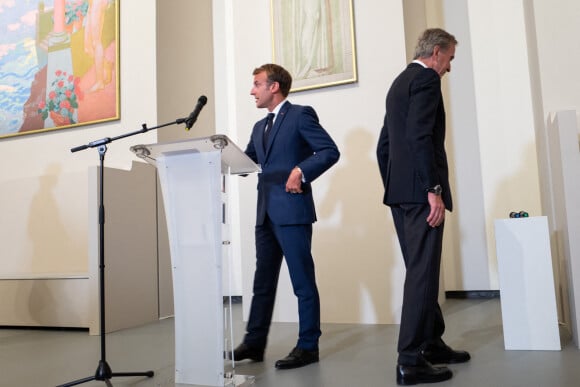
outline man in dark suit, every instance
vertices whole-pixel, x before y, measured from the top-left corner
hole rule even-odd
[[[258,176],[257,218],[255,232],[256,254],[256,266],[250,315],[244,340],[233,352],[233,360],[249,359],[262,362],[271,321],[282,258],[285,256],[294,292],[298,299],[299,323],[299,334],[296,346],[286,358],[276,361],[275,366],[279,369],[295,368],[319,361],[318,342],[320,335],[320,303],[315,278],[314,262],[311,253],[312,225],[316,219],[311,183],[339,160],[339,154],[336,144],[320,124],[316,112],[309,106],[292,105],[287,99],[293,78],[283,67],[273,64],[266,64],[254,70],[254,79],[251,93],[254,97],[258,108],[267,108],[269,115],[255,124],[245,152],[253,161],[261,165],[262,171]]]
[[[441,89],[441,77],[450,70],[457,42],[454,36],[441,29],[428,29],[420,36],[415,52],[415,60],[393,81],[386,98],[386,112],[377,147],[377,156],[381,175],[385,190],[383,202],[390,207],[406,267],[406,272],[398,346],[397,383],[403,385],[442,381],[452,378],[452,373],[447,366],[436,367],[432,364],[458,363],[467,361],[471,358],[467,352],[453,350],[443,342],[442,337],[445,328],[443,316],[438,302],[440,267],[445,209],[452,211],[452,201],[448,176],[448,166],[444,144],[445,136],[445,114]]]

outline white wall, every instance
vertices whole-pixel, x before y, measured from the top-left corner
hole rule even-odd
[[[476,1],[469,1],[470,30],[473,49],[473,59],[478,131],[480,143],[483,196],[486,218],[486,235],[488,235],[488,250],[490,257],[490,280],[492,288],[497,288],[497,266],[494,252],[493,223],[494,219],[507,217],[510,211],[526,210],[532,216],[541,215],[539,183],[539,173],[536,155],[536,141],[529,66],[530,57],[528,51],[522,1],[492,1],[484,3]]]
[[[580,61],[580,41],[579,37],[580,2],[573,0],[558,0],[553,2],[541,0],[533,0],[533,7],[534,11],[533,15],[536,28],[537,38],[539,69],[541,73],[541,87],[543,99],[543,106],[546,117],[552,112],[570,108],[580,112],[580,94],[574,85],[578,85],[580,81],[580,76],[575,65]]]
[[[475,284],[484,284],[487,276],[489,288],[498,288],[494,234],[490,223],[493,219],[506,217],[509,211],[523,209],[534,215],[546,215],[549,221],[559,321],[566,326],[577,326],[574,316],[570,316],[568,294],[574,300],[571,286],[573,282],[569,260],[561,246],[565,230],[558,229],[557,199],[554,195],[554,167],[549,164],[559,158],[548,146],[546,132],[555,111],[569,109],[579,112],[580,96],[573,85],[578,83],[579,74],[572,67],[580,58],[577,21],[580,13],[580,4],[572,0],[526,2],[522,0],[481,2],[475,1],[459,2],[443,0],[445,19],[451,31],[461,31],[462,38],[457,52],[468,51],[470,65],[466,66],[461,55],[455,62],[455,74],[450,78],[449,99],[451,103],[452,154],[456,184],[455,197],[460,204],[458,217],[460,226],[455,230],[454,252],[460,253],[445,261],[446,287],[461,285],[468,290]],[[481,253],[488,255],[488,276],[482,269]],[[467,10],[467,16],[461,17],[462,8]]]
[[[207,96],[207,103],[199,114],[198,119],[190,130],[186,130],[184,124],[167,126],[157,130],[157,141],[168,142],[208,136],[216,133],[215,114],[215,103],[213,75],[212,0],[156,0],[157,6],[156,30],[157,42],[156,62],[157,96],[157,111],[159,124],[167,124],[173,122],[178,118],[187,117],[193,109],[201,95]],[[159,247],[159,287],[160,303],[159,308],[161,317],[173,315],[173,289],[171,260],[163,204],[161,200],[158,202],[160,223],[158,235]],[[241,280],[233,284],[233,294],[241,294]],[[157,197],[162,198],[160,189]]]
[[[431,3],[439,6],[440,12],[431,11],[431,15],[436,15],[437,25],[445,25],[448,31],[454,34],[459,42],[450,74],[446,75],[443,84],[447,117],[447,139],[446,143],[450,168],[450,181],[453,193],[454,211],[447,218],[443,260],[444,290],[491,290],[489,261],[483,193],[483,182],[481,170],[481,156],[478,131],[473,58],[473,47],[471,39],[467,2],[440,1]]]
[[[553,221],[552,197],[545,129],[549,114],[555,110],[571,108],[578,110],[580,96],[572,85],[578,83],[578,73],[571,68],[580,55],[577,22],[580,9],[578,2],[570,0],[526,2],[521,0],[480,2],[476,1],[460,2],[443,0],[444,19],[450,30],[457,31],[460,43],[452,74],[449,78],[448,105],[448,126],[451,130],[451,154],[455,178],[455,198],[460,207],[456,216],[460,223],[455,232],[456,255],[446,262],[446,286],[478,290],[489,276],[489,288],[494,289],[498,287],[494,237],[492,223],[494,219],[506,217],[510,211],[523,209],[534,215],[548,215],[549,221]],[[488,275],[481,270],[482,253],[488,256]]]
[[[290,94],[292,103],[314,105],[323,125],[335,139],[342,153],[340,162],[313,184],[319,220],[314,226],[313,248],[322,303],[322,321],[343,322],[374,322],[393,323],[398,321],[403,274],[399,250],[387,207],[382,205],[382,190],[375,155],[376,140],[382,124],[386,91],[392,79],[406,64],[402,9],[400,2],[356,2],[354,8],[359,81],[354,84]],[[266,112],[257,110],[250,94],[253,68],[272,61],[270,14],[270,0],[257,0],[233,3],[215,0],[214,5],[214,20],[219,17],[215,9],[222,10],[225,28],[213,34],[219,36],[225,31],[220,48],[215,48],[227,65],[216,58],[216,72],[222,74],[229,82],[220,81],[216,95],[222,92],[221,105],[216,106],[216,117],[227,117],[229,133],[236,139],[242,148],[246,146],[253,123],[263,117]],[[254,235],[256,192],[256,176],[240,179],[240,235],[242,242],[242,252],[244,294],[250,295],[255,260]],[[297,316],[295,298],[292,293],[287,272],[281,274],[281,284],[277,302],[287,308],[276,307],[275,318],[280,321],[295,321]],[[249,302],[244,302],[244,310],[248,312]]]
[[[99,163],[98,151],[94,148],[72,154],[69,149],[106,137],[112,137],[141,128],[141,123],[156,124],[155,0],[149,0],[120,2],[120,39],[120,95],[121,119],[117,121],[4,139],[0,141],[0,214],[0,233],[2,240],[2,253],[0,257],[0,276],[25,276],[29,274],[68,273],[87,272],[88,210],[87,205],[88,167]],[[111,167],[128,169],[134,157],[129,150],[130,145],[140,142],[147,143],[156,141],[155,133],[151,132],[140,136],[117,141],[109,145],[105,165]],[[47,256],[47,249],[34,249],[38,246],[48,246],[51,253]]]
[[[559,122],[563,116],[555,116],[559,111],[570,110],[564,114],[570,123],[576,115],[576,122],[580,122],[580,95],[576,87],[580,82],[580,75],[573,64],[580,62],[580,46],[579,35],[580,3],[574,0],[560,0],[555,3],[536,0],[530,8],[529,12],[536,31],[537,59],[535,65],[539,76],[534,79],[536,87],[541,90],[542,108],[540,119],[545,123],[546,132],[538,132],[539,149],[538,153],[541,172],[543,193],[542,204],[550,221],[552,248],[556,281],[556,290],[559,302],[559,321],[567,325],[573,335],[575,343],[579,345],[579,335],[580,321],[579,317],[578,270],[576,263],[578,257],[569,253],[574,250],[573,242],[568,240],[568,235],[574,235],[574,207],[567,215],[562,213],[562,208],[567,202],[561,200],[561,192],[557,192],[562,174],[579,174],[578,165],[572,162],[577,157],[556,153],[557,147],[550,147],[547,132],[553,137],[559,125],[562,132],[566,126]],[[559,170],[549,162],[560,159],[569,161]],[[579,148],[578,132],[576,142],[568,145],[577,152]],[[570,127],[579,127],[569,123]],[[571,229],[562,229],[563,225]],[[567,183],[572,184],[572,180]]]
[[[571,67],[580,61],[579,39],[580,4],[575,0],[560,0],[556,2],[513,0],[505,1],[439,0],[436,7],[430,0],[423,19],[454,32],[460,42],[452,73],[445,78],[444,91],[448,116],[448,145],[456,208],[446,221],[446,289],[470,290],[498,288],[492,221],[514,209],[524,209],[537,216],[545,211],[543,163],[539,133],[550,112],[566,109],[580,110],[580,95],[573,85],[580,84],[580,74]],[[313,185],[320,218],[314,229],[314,251],[321,294],[324,321],[398,322],[403,273],[398,245],[387,207],[381,205],[381,187],[373,151],[383,119],[385,94],[391,82],[406,64],[403,1],[354,1],[358,78],[355,84],[292,94],[289,99],[296,103],[313,105],[342,152],[341,161]],[[71,147],[138,129],[142,123],[156,124],[160,95],[157,87],[156,0],[124,1],[121,5],[121,121],[0,140],[0,233],[3,244],[0,273],[5,276],[47,270],[71,272],[86,271],[87,210],[86,167],[98,164],[96,149],[70,154]],[[213,0],[213,48],[215,96],[215,126],[245,148],[252,124],[266,113],[255,108],[250,92],[253,68],[271,60],[270,0],[247,0],[243,2]],[[232,217],[241,224],[232,238],[242,246],[233,258],[243,262],[244,292],[250,295],[254,256],[255,176],[232,183],[240,198]],[[134,157],[128,150],[131,144],[156,142],[155,132],[111,143],[106,160],[107,167],[128,168]],[[296,305],[285,272],[278,303]],[[57,248],[48,261],[33,251],[36,245]],[[296,319],[296,311],[276,309],[276,319],[288,321]],[[163,122],[181,112],[162,108]],[[78,254],[58,254],[76,241]],[[194,103],[201,90],[192,89],[187,105]],[[184,49],[177,38],[175,44],[176,61]],[[40,230],[36,242],[30,234],[32,229]]]
[[[534,31],[528,4],[521,0],[481,2],[440,0],[434,3],[426,0],[424,13],[416,2],[405,4],[408,46],[414,46],[409,30],[418,29],[424,17],[428,26],[444,27],[456,35],[460,43],[452,71],[443,82],[448,116],[448,135],[447,144],[456,209],[448,215],[445,249],[445,286],[447,290],[498,290],[497,266],[493,227],[493,219],[506,217],[511,210],[526,210],[532,215],[542,215],[540,171],[537,133],[543,129],[542,112],[551,99],[544,100],[536,82],[538,76],[545,83],[555,82],[554,93],[568,86],[564,79],[537,71],[533,61],[540,57],[540,71],[554,54],[543,56],[545,35],[560,25],[562,15],[541,21],[547,25]],[[405,65],[405,32],[402,24],[403,14],[400,1],[386,2],[356,2],[355,7],[355,23],[359,80],[357,84],[294,94],[289,97],[293,102],[313,105],[343,152],[341,162],[314,184],[320,219],[315,225],[314,246],[323,307],[323,319],[330,321],[396,322],[401,292],[402,270],[398,246],[387,210],[380,205],[380,189],[376,171],[360,174],[366,158],[370,171],[374,166],[374,148],[384,113],[384,95],[394,77]],[[269,1],[255,1],[230,7],[229,13],[233,26],[230,32],[230,59],[235,68],[230,73],[235,89],[228,94],[235,110],[232,129],[243,146],[253,123],[264,115],[255,109],[249,93],[252,69],[261,63],[271,61],[271,33],[269,23]],[[250,282],[253,272],[253,229],[255,205],[255,179],[249,178],[241,182],[241,229],[245,292],[251,294]],[[295,305],[287,279],[283,273],[279,303]],[[278,311],[276,317],[282,320],[295,320],[295,310]],[[562,12],[577,13],[577,6],[572,1],[564,0]],[[364,244],[358,244],[357,232],[363,233]],[[573,16],[566,16],[567,25],[573,28]],[[356,227],[356,215],[367,220]],[[572,43],[574,34],[567,30],[567,42]],[[539,49],[536,49],[534,32],[538,34]],[[540,1],[542,15],[548,4]],[[559,14],[554,6],[549,12]]]

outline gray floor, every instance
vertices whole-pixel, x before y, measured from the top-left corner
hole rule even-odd
[[[473,357],[471,363],[451,366],[455,376],[449,381],[435,385],[443,387],[457,386],[468,387],[525,387],[580,386],[580,351],[569,342],[562,351],[504,351],[499,299],[487,300],[448,300],[443,307],[446,318],[447,330],[445,339],[452,347],[469,350]],[[299,369],[281,371],[274,369],[274,362],[288,353],[296,339],[296,324],[277,323],[272,326],[269,345],[264,363],[239,363],[235,370],[237,374],[254,375],[256,387],[320,387],[395,386],[396,341],[398,325],[382,325],[324,324],[320,347],[321,362]],[[85,332],[63,331],[0,329],[0,387],[42,387],[58,385],[93,375],[100,359],[100,339]],[[132,377],[114,377],[109,384],[113,386],[158,387],[174,387],[173,319],[168,319],[144,326],[106,335],[106,360],[114,372],[138,372],[154,370],[154,378]],[[241,337],[244,325],[239,319],[241,307],[237,305],[235,310],[238,320],[235,324],[235,329]],[[105,386],[105,382],[91,381],[80,385],[85,387]]]

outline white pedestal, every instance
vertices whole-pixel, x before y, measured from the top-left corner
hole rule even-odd
[[[495,221],[495,231],[498,265],[502,316],[504,335],[505,350],[561,350],[558,324],[554,283],[547,217],[532,217],[530,218],[502,219]]]

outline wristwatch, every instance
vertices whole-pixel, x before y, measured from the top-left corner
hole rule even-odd
[[[432,193],[438,196],[440,196],[442,192],[442,187],[439,185],[435,185],[434,187],[430,188],[427,189],[427,192]]]

